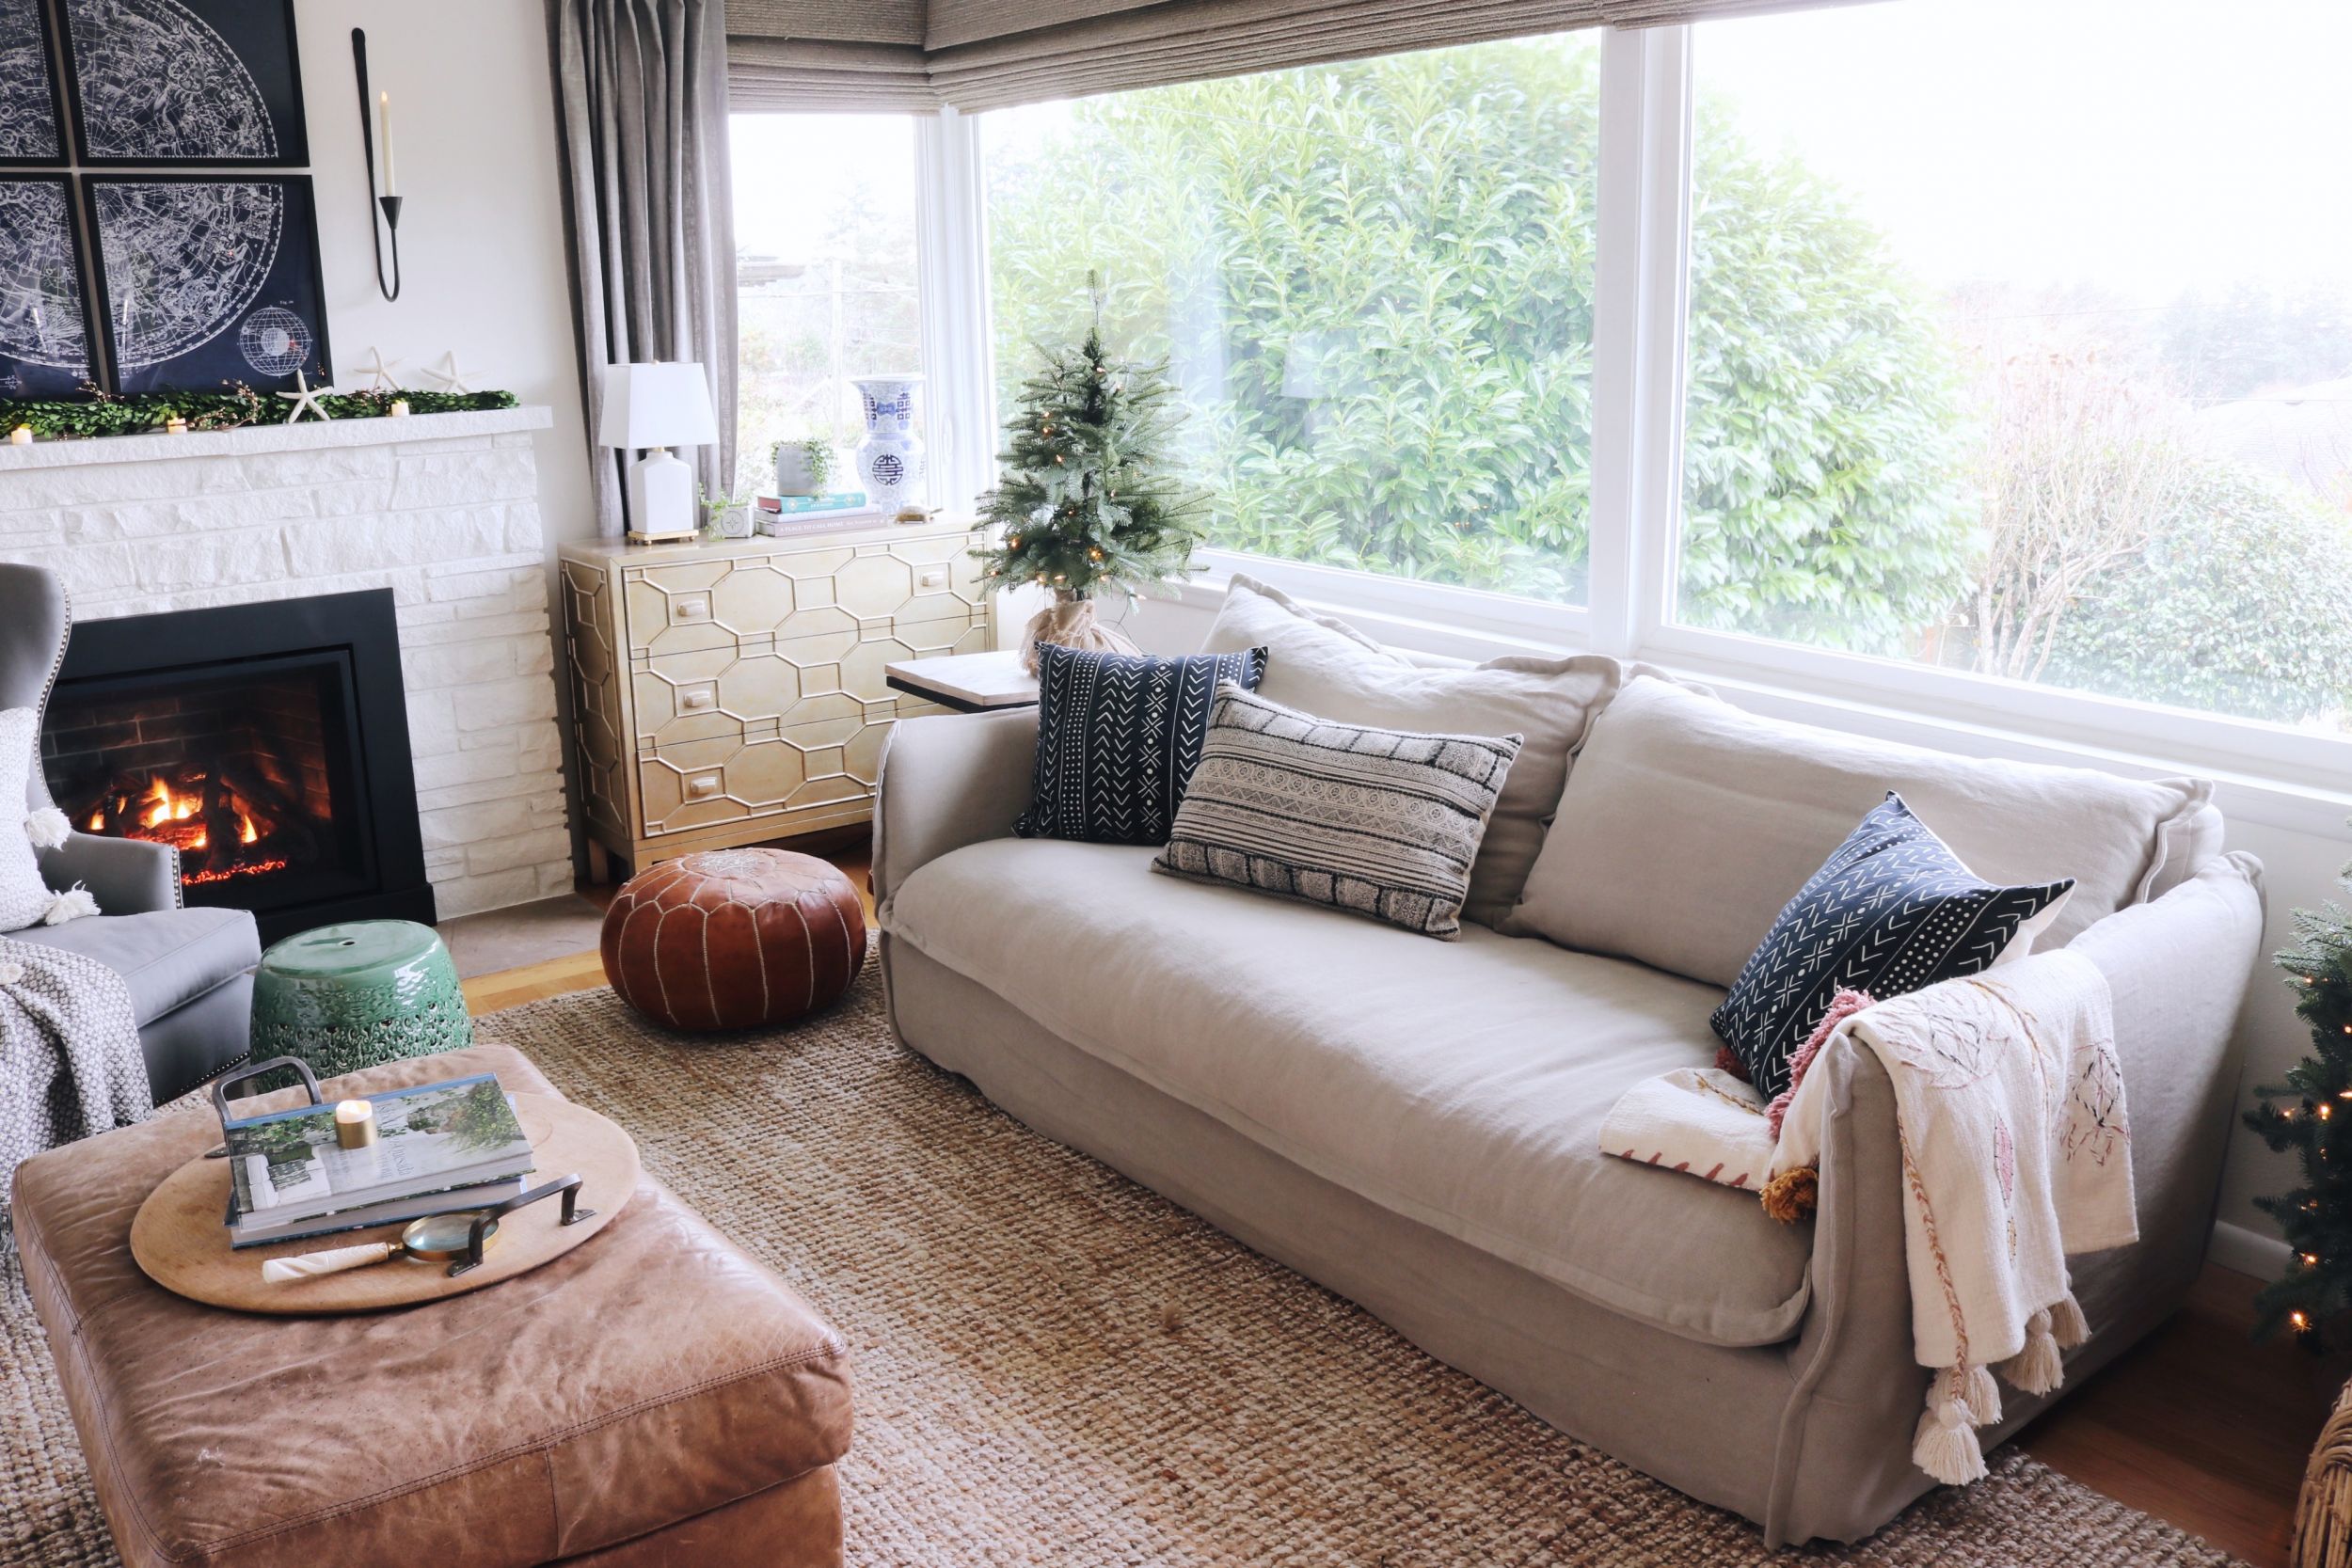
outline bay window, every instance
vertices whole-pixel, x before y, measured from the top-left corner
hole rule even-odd
[[[1802,700],[2340,790],[2352,746],[2352,206],[2334,198],[2352,107],[2332,78],[2352,49],[2352,10],[2327,0],[2251,0],[2226,23],[2121,0],[1892,3],[1485,42],[1044,103],[874,117],[738,117],[737,172],[744,277],[746,448],[849,422],[841,376],[921,364],[939,503],[962,508],[990,482],[1000,418],[1041,343],[1074,341],[1098,305],[1120,351],[1166,359],[1190,415],[1169,456],[1208,499],[1207,601],[1223,571],[1242,568],[1448,652],[1588,646]]]

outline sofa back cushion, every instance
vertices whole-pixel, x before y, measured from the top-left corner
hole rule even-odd
[[[1216,654],[1263,646],[1268,659],[1258,691],[1269,700],[1308,715],[1348,724],[1428,734],[1524,737],[1473,863],[1463,917],[1494,927],[1510,913],[1544,843],[1546,821],[1557,808],[1574,752],[1592,716],[1607,705],[1627,673],[1646,669],[1591,655],[1558,657],[1505,657],[1476,665],[1432,665],[1389,650],[1344,623],[1308,609],[1275,590],[1237,574],[1201,651]]]
[[[2206,781],[2131,781],[2093,770],[1960,756],[1749,715],[1718,699],[1663,680],[1631,678],[1592,726],[1520,903],[1503,928],[1584,950],[1621,955],[1692,978],[1728,988],[1784,907],[1866,815],[1896,790],[1979,877],[2007,886],[2075,879],[2076,888],[2040,945],[2057,948],[2106,914],[2166,890],[2219,847]]]

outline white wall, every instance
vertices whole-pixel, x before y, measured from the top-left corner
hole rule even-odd
[[[571,313],[544,8],[532,0],[296,0],[295,11],[334,367],[343,387],[362,385],[358,369],[373,347],[402,362],[395,374],[409,388],[435,389],[424,370],[453,349],[478,389],[502,389],[553,411],[553,424],[533,437],[547,547],[595,532]],[[402,214],[402,297],[390,304],[377,292],[350,34],[354,25],[366,29],[371,89],[391,92]]]
[[[2226,848],[2249,851],[2265,863],[2268,926],[2239,1027],[2247,1060],[2240,1090],[2241,1107],[2252,1105],[2251,1086],[2279,1081],[2287,1067],[2312,1049],[2309,1029],[2295,1016],[2293,996],[2268,956],[2286,943],[2289,911],[2345,896],[2336,881],[2338,870],[2352,855],[2352,834],[2333,821],[2339,811],[2324,803],[2295,815],[2318,829],[2254,819],[2243,813],[2231,816]],[[2252,1206],[2252,1196],[2285,1191],[2298,1180],[2293,1156],[2271,1153],[2251,1132],[2237,1124],[2232,1132],[2217,1218],[2225,1228],[2217,1236],[2215,1259],[2249,1272],[2267,1273],[2283,1266],[2287,1255],[2271,1220]],[[1184,601],[1146,601],[1125,616],[1125,628],[1146,650],[1163,655],[1197,651],[1214,619],[1213,594],[1189,590]]]

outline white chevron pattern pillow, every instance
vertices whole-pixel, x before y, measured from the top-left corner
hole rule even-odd
[[[1793,1058],[1842,990],[1859,991],[1882,1002],[1950,979],[1979,973],[2005,957],[2024,957],[2035,934],[2054,921],[2075,882],[2070,878],[2037,886],[2002,887],[1975,875],[1891,790],[1784,908],[1709,1022],[1768,1102],[1791,1087]]]
[[[1220,881],[1354,911],[1442,940],[1454,939],[1479,844],[1522,738],[1417,734],[1329,722],[1272,703],[1230,682],[1219,685],[1199,763],[1155,870],[1197,879]]]

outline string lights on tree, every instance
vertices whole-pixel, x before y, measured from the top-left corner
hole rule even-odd
[[[2292,1253],[2285,1274],[2257,1296],[2257,1334],[2268,1335],[2283,1324],[2312,1350],[2322,1349],[2330,1324],[2340,1330],[2352,1300],[2352,1153],[2336,1147],[2334,1106],[2352,1098],[2352,911],[2331,902],[2317,910],[2296,910],[2292,916],[2293,945],[2275,956],[2297,994],[2297,1012],[2312,1029],[2316,1050],[2291,1068],[2283,1084],[2257,1088],[2260,1103],[2247,1114],[2247,1122],[2274,1149],[2297,1154],[2303,1181],[2293,1191],[2255,1201],[2279,1223]],[[2342,880],[2352,889],[2352,865],[2345,866]]]

